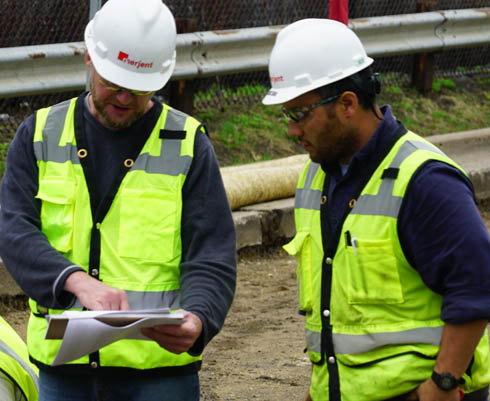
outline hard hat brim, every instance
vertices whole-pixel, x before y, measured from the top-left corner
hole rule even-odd
[[[276,105],[285,103],[311,91],[324,86],[332,84],[357,73],[362,70],[370,66],[375,61],[367,55],[363,64],[358,66],[352,67],[344,71],[343,74],[338,75],[334,78],[328,76],[314,81],[309,85],[288,87],[281,88],[276,87],[271,88],[261,102],[265,105]]]

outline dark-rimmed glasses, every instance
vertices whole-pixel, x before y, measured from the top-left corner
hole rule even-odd
[[[154,92],[152,91],[146,91],[134,90],[121,87],[111,83],[102,78],[98,80],[100,84],[106,89],[112,92],[117,93],[127,92],[131,94],[133,96],[146,96]]]
[[[333,101],[339,98],[342,94],[337,94],[339,95],[332,96],[319,101],[308,106],[299,107],[291,109],[287,109],[283,106],[281,106],[281,110],[284,115],[287,119],[298,123],[302,120],[305,119],[311,110],[321,105],[324,105]]]

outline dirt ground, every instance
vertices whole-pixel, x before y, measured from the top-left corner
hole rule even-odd
[[[257,400],[278,401],[302,399],[308,387],[311,367],[308,357],[303,351],[305,347],[303,332],[304,318],[297,314],[295,260],[280,249],[274,249],[267,252],[250,252],[239,256],[237,292],[231,309],[222,331],[205,350],[201,375],[202,401],[236,401]]]
[[[269,401],[302,400],[309,384],[310,364],[304,351],[303,318],[297,314],[295,267],[295,260],[279,248],[264,250],[249,250],[239,253],[238,276],[237,290],[235,299],[223,329],[209,345],[205,351],[201,379],[201,401],[241,401],[258,400]],[[21,336],[25,337],[26,312],[18,309],[23,302],[14,300],[0,309],[1,314],[14,326]],[[480,210],[487,226],[490,230],[490,205],[484,205]]]

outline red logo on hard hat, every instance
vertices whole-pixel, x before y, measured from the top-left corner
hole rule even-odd
[[[128,54],[124,52],[120,51],[118,56],[118,60],[122,61],[124,63],[135,66],[137,68],[152,68],[153,66],[153,62],[149,63],[145,63],[141,61],[136,61],[129,58],[129,54]]]
[[[128,54],[121,51],[120,51],[118,56],[118,60],[124,61],[123,60],[128,58],[129,56]]]
[[[283,76],[273,77],[271,76],[270,78],[271,82],[283,82],[284,80]]]

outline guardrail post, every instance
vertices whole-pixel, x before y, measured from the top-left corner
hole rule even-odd
[[[90,20],[94,17],[96,12],[101,8],[101,0],[90,0],[89,16],[89,20]]]
[[[103,0],[90,0],[89,13],[89,18],[87,22],[91,21],[94,17],[97,11],[100,10],[101,6],[101,1]],[[89,77],[90,79],[90,73],[87,68],[86,77],[86,83],[85,90],[88,91],[90,90]]]
[[[169,82],[170,87],[169,90],[169,105],[187,114],[192,115],[193,113],[194,105],[195,85],[194,80],[173,80]],[[185,33],[191,33],[197,30],[197,19],[182,19],[176,18],[176,25],[178,34]]]
[[[343,23],[348,26],[348,13],[349,11],[348,0],[329,0],[329,19],[335,20]]]
[[[426,95],[431,92],[435,65],[435,55],[433,52],[427,53],[414,54],[412,73],[412,83],[421,94]],[[419,0],[417,2],[417,13],[433,11],[436,9],[437,1]]]

